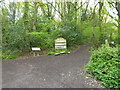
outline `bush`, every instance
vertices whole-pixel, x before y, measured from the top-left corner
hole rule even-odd
[[[97,79],[101,80],[101,83],[105,86],[109,88],[120,88],[120,81],[119,74],[120,70],[118,66],[120,66],[120,62],[118,54],[118,48],[116,47],[110,47],[107,45],[103,45],[102,47],[97,50],[93,51],[92,52],[92,57],[91,55],[89,63],[86,66],[86,71],[91,74]]]
[[[19,25],[10,25],[12,26],[7,29],[9,30],[4,31],[3,34],[4,38],[3,36],[3,47],[6,47],[10,49],[17,49],[21,50],[25,48],[25,44],[26,46],[27,44],[25,41],[25,36],[23,27]]]
[[[53,30],[51,36],[52,34],[53,39],[55,39],[61,37],[65,38],[67,42],[67,46],[69,47],[73,47],[72,46],[81,44],[82,40],[81,42],[82,39],[82,36],[80,31],[79,30],[75,31],[70,30],[69,28],[65,29],[67,28],[58,28],[60,29]]]
[[[50,48],[54,47],[53,46],[53,41],[47,32],[31,32],[30,34],[29,32],[30,46],[33,47],[39,47],[43,50]]]
[[[0,58],[2,58],[4,60],[10,59],[14,59],[20,56],[21,51],[17,49],[11,50],[7,48],[3,48],[2,50],[2,54],[0,54]]]

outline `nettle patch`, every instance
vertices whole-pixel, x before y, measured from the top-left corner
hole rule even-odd
[[[101,80],[101,83],[105,86],[109,88],[120,88],[120,79],[119,77],[120,73],[119,75],[120,69],[119,70],[120,62],[119,58],[120,58],[118,54],[118,48],[116,47],[110,47],[106,45],[103,45],[102,47],[97,50],[93,51],[92,52],[92,57],[91,55],[89,63],[86,66],[86,71],[94,76],[96,79]]]

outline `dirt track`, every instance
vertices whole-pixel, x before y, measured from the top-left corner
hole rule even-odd
[[[25,58],[18,59],[6,61],[3,61],[2,66],[3,78],[2,82],[3,88],[103,88],[97,81],[91,78],[86,76],[85,70],[84,68],[88,61],[89,61],[90,53],[88,52],[89,46],[90,45],[82,45],[81,47],[74,52],[68,55],[52,56],[41,56]]]

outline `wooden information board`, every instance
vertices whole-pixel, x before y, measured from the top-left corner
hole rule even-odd
[[[57,38],[55,41],[55,49],[66,49],[67,48],[66,45],[66,40],[63,38]]]

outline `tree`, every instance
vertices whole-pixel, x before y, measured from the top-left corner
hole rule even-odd
[[[118,30],[119,33],[120,29],[120,2],[115,1],[117,2],[110,2],[108,1],[110,8],[115,8],[117,12],[118,19],[114,18],[114,16],[110,15],[108,15],[118,23],[119,24],[114,26],[117,26]],[[118,39],[118,44],[120,41],[120,36]]]
[[[116,9],[118,13],[118,32],[120,32],[120,2],[116,2]],[[120,38],[119,36],[118,43],[120,43]]]
[[[29,20],[28,19],[29,15],[28,17],[29,6],[29,2],[25,2],[24,5],[24,15],[23,13],[24,26],[25,30],[24,28],[25,31],[26,41],[28,40],[28,26]]]

